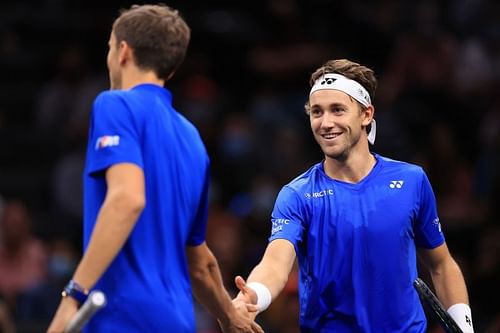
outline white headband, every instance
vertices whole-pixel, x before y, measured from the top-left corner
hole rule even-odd
[[[342,91],[353,98],[367,108],[371,103],[371,99],[369,94],[365,88],[359,83],[340,74],[334,73],[327,73],[317,79],[311,89],[309,96],[311,96],[315,91],[329,89]],[[376,131],[376,123],[374,118],[371,123],[371,128],[368,134],[368,141],[373,145],[375,141]]]
[[[340,74],[332,73],[327,73],[322,76],[316,80],[310,92],[310,96],[314,92],[318,90],[330,89],[342,91],[350,96],[366,107],[371,104],[370,96],[366,89],[362,85],[356,81],[348,78]]]

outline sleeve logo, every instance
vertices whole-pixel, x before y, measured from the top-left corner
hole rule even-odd
[[[106,135],[98,138],[95,145],[95,150],[103,149],[104,148],[109,147],[118,146],[120,141],[120,136],[116,135],[110,136],[112,135]]]
[[[439,232],[441,233],[442,231],[441,227],[440,220],[439,218],[435,218],[433,221],[434,226],[437,227]]]
[[[271,219],[272,225],[271,235],[273,235],[281,231],[282,231],[284,226],[289,224],[290,220],[288,219],[279,218],[277,219]]]

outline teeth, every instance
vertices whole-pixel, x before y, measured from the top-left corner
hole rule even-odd
[[[331,133],[333,134],[325,134],[322,136],[326,139],[333,139],[340,135],[340,133],[335,134]]]

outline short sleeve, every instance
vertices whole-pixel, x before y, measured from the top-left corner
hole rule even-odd
[[[294,246],[297,252],[299,244],[302,242],[304,230],[305,217],[305,211],[303,204],[298,195],[292,188],[285,186],[278,194],[272,214],[271,222],[272,222],[271,234],[269,241],[277,239],[285,239],[290,241]]]
[[[434,248],[444,243],[445,239],[441,227],[440,221],[437,212],[435,195],[434,194],[430,183],[426,175],[422,170],[422,175],[419,201],[417,217],[417,220],[415,224],[415,239],[417,246],[429,249]]]
[[[192,246],[197,246],[201,244],[205,241],[208,216],[208,199],[210,172],[208,167],[207,172],[205,177],[202,195],[201,197],[199,206],[187,241],[187,245]]]
[[[93,175],[105,170],[111,166],[118,163],[133,163],[143,168],[140,137],[136,122],[131,111],[128,107],[123,97],[112,92],[106,92],[99,95],[95,100],[91,120],[87,153],[87,173]]]

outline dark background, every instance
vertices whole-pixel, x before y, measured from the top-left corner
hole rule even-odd
[[[448,246],[462,268],[468,284],[476,332],[500,332],[500,228],[499,224],[500,160],[500,4],[495,0],[417,1],[395,1],[259,0],[250,2],[230,1],[174,1],[167,4],[180,10],[192,30],[192,40],[185,63],[167,87],[173,91],[175,106],[199,127],[212,161],[211,210],[207,240],[220,262],[227,287],[234,293],[232,278],[238,273],[246,276],[262,255],[270,229],[269,217],[276,194],[282,186],[323,157],[313,138],[303,108],[309,91],[309,75],[327,59],[346,58],[366,65],[375,70],[380,85],[374,100],[379,133],[372,151],[423,166],[433,185]],[[111,26],[120,8],[128,8],[134,1],[77,1],[49,0],[45,1],[3,1],[0,11],[0,211],[0,321],[5,332],[41,332],[50,319],[59,300],[59,292],[81,254],[81,179],[87,131],[87,119],[95,94],[108,87],[106,64],[107,43]],[[294,270],[284,293],[259,320],[268,332],[297,332],[296,274]],[[215,323],[203,310],[198,310],[199,332],[217,332]],[[439,331],[432,319],[429,331]]]

